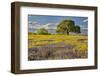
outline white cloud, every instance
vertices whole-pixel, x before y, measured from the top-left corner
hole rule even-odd
[[[88,28],[82,28],[80,29],[88,30]]]
[[[28,28],[29,28],[33,29],[31,28],[36,29],[38,27],[42,26],[38,24],[38,22],[31,21],[33,22],[29,21],[28,24]]]
[[[84,28],[83,25],[80,25],[80,28]]]
[[[85,19],[84,21],[83,19],[83,22],[87,22],[88,20],[89,19]]]
[[[37,24],[37,22],[33,21],[29,21],[28,24]]]
[[[43,28],[50,29],[56,29],[57,25],[56,23],[48,23],[44,25],[43,24]]]
[[[84,27],[84,25],[80,25],[80,28],[83,29],[89,29],[86,27]]]
[[[43,28],[48,29],[56,29],[58,23],[49,23],[42,25],[41,25],[37,22],[29,22],[28,28],[35,29]]]

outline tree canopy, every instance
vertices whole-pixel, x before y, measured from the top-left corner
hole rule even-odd
[[[80,32],[80,28],[77,24],[75,27],[75,33],[80,33],[81,31]]]
[[[69,32],[73,32],[75,27],[75,22],[71,20],[63,20],[57,27],[57,28],[56,32],[60,34],[69,34]]]

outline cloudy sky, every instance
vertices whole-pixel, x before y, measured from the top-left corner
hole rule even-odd
[[[82,29],[87,29],[88,25],[88,18],[86,17],[82,17],[68,16],[54,16],[40,15],[28,15],[28,28],[32,30],[33,29],[45,28],[48,29],[56,29],[57,25],[63,20],[68,19],[69,20],[73,20],[75,23],[75,25],[79,25],[81,28]]]

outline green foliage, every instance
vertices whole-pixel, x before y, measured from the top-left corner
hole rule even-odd
[[[73,32],[74,31],[74,27],[75,25],[74,21],[70,20],[63,20],[57,27],[57,28],[56,32],[60,34],[69,34],[69,32]]]
[[[76,25],[78,26],[75,26],[75,33],[80,33],[80,26]]]
[[[32,32],[28,32],[28,34],[32,35],[36,35],[36,33]]]
[[[49,31],[44,28],[41,28],[37,30],[37,34],[44,35],[46,35],[51,34],[47,32]]]

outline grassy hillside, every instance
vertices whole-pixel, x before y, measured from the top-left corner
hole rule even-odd
[[[87,36],[73,35],[39,35],[29,34],[28,37],[28,57],[29,55],[28,59],[31,60],[39,60],[54,59],[68,59],[83,58],[87,58],[87,47],[88,49],[87,41],[88,37]]]

